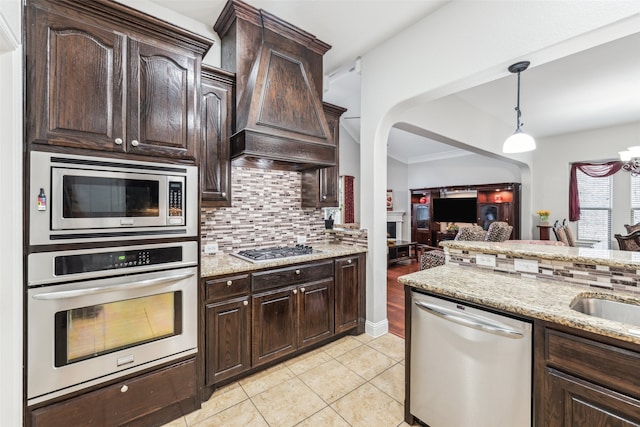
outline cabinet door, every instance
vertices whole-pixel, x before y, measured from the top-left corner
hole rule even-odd
[[[545,381],[547,385],[544,416],[539,424],[549,427],[591,426],[628,427],[640,425],[640,401],[624,395],[590,383],[555,370],[547,368]]]
[[[303,347],[325,339],[333,335],[334,327],[334,283],[333,279],[326,279],[322,281],[304,285],[299,287],[298,319],[298,346]]]
[[[206,363],[206,384],[210,385],[249,369],[251,360],[250,355],[250,310],[248,306],[248,296],[230,301],[207,305],[206,311],[205,351]]]
[[[201,133],[200,152],[201,194],[203,206],[217,207],[226,206],[231,206],[230,165],[230,142],[229,138],[231,133],[233,90],[232,80],[223,76],[218,77],[213,70],[203,69],[201,83]]]
[[[115,142],[123,140],[124,125],[123,106],[124,35],[98,28],[78,20],[42,10],[33,5],[28,10],[27,21],[30,29],[27,35],[27,118],[26,129],[28,142],[79,148],[113,151],[124,151],[124,145]]]
[[[199,91],[195,84],[198,61],[188,53],[161,47],[157,42],[150,43],[129,38],[128,87],[128,103],[127,152],[155,156],[189,159],[195,159],[196,141],[196,116],[199,112],[195,111],[196,95]]]
[[[252,341],[252,365],[256,366],[278,358],[296,350],[297,333],[296,312],[297,288],[287,288],[282,290],[257,294],[252,297],[253,328]]]
[[[359,257],[351,257],[338,260],[336,260],[335,269],[335,332],[338,333],[357,327],[360,315],[359,308],[360,304],[359,285],[360,276],[359,271]]]

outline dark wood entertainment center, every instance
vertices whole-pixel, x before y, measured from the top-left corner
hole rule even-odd
[[[451,197],[451,195],[463,194],[467,197],[471,197],[474,193],[477,200],[476,223],[486,229],[493,221],[505,221],[514,227],[510,239],[520,239],[520,183],[498,183],[490,184],[424,188],[410,189],[412,206],[411,227],[411,240],[423,245],[436,246],[442,240],[452,239],[456,234],[444,231],[440,222],[433,221],[434,215],[433,200],[438,198]]]

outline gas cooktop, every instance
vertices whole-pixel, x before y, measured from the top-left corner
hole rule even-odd
[[[302,245],[299,244],[294,246],[272,247],[257,249],[244,250],[231,254],[237,257],[254,263],[265,262],[276,259],[288,258],[306,255],[320,252],[315,250],[310,246]]]

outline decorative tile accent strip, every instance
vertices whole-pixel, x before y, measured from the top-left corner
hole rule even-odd
[[[514,257],[510,255],[498,254],[495,267],[480,266],[476,264],[476,255],[484,253],[480,251],[471,251],[452,248],[445,248],[448,263],[470,268],[490,270],[505,274],[529,278],[549,279],[592,288],[621,290],[640,294],[640,272],[634,268],[612,267],[596,264],[550,260],[531,257]],[[514,259],[538,260],[538,273],[526,273],[514,270]]]

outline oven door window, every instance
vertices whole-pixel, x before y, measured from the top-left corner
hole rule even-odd
[[[181,334],[182,330],[182,291],[177,291],[96,305],[66,310],[55,313],[55,366],[58,367],[146,343]]]
[[[85,218],[153,217],[160,216],[159,207],[159,181],[153,180],[115,178],[77,175],[64,175],[62,180],[63,198],[63,210],[62,215],[64,219]]]

